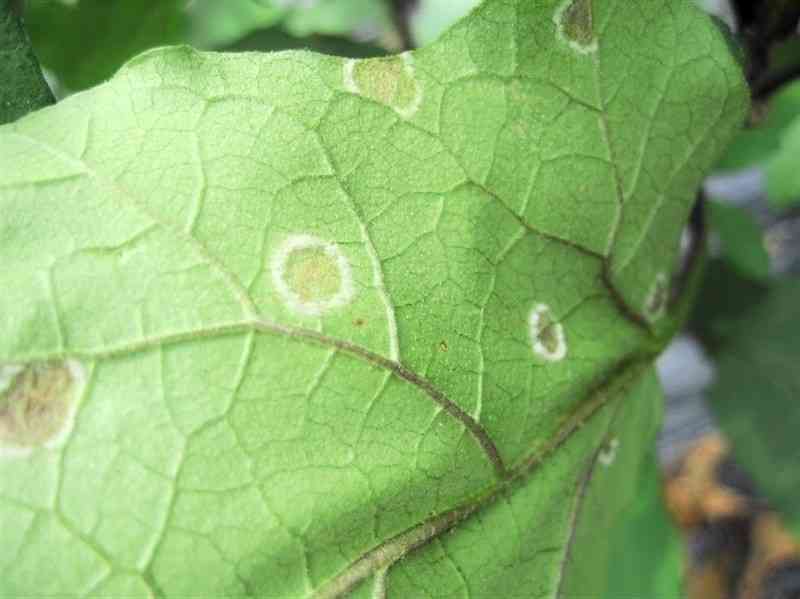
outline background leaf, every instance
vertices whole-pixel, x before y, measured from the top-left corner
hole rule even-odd
[[[217,48],[227,46],[236,42],[247,35],[257,30],[273,27],[284,18],[286,10],[267,1],[261,2],[253,0],[231,0],[224,2],[213,0],[194,0],[186,8],[189,25],[188,41],[199,48]]]
[[[764,234],[757,222],[745,209],[723,201],[710,201],[709,206],[712,227],[719,237],[722,255],[743,275],[762,281],[770,276],[770,259],[764,244]]]
[[[0,89],[0,123],[4,124],[15,120],[33,110],[52,104],[55,100],[44,78],[19,14],[15,10],[11,3],[4,3],[0,7],[0,80],[4,82]]]
[[[740,132],[717,167],[722,170],[735,170],[748,167],[764,166],[781,150],[781,139],[787,129],[800,118],[800,83],[794,83],[786,86],[770,97],[765,118],[753,127]]]
[[[82,0],[75,2],[52,0],[30,0],[26,5],[25,25],[31,37],[36,53],[45,67],[55,73],[66,87],[72,90],[84,89],[111,77],[122,63],[141,51],[157,46],[181,42],[188,34],[188,23],[184,10],[185,0]]]
[[[457,20],[463,17],[480,3],[480,0],[419,0],[416,7],[411,16],[411,23],[414,40],[420,45],[424,45],[433,41]]]
[[[371,582],[402,598],[408,586],[552,596],[603,589],[609,570],[584,560],[599,549],[581,533],[581,522],[618,520],[630,498],[613,480],[632,480],[651,435],[659,397],[649,367],[677,325],[669,299],[680,234],[700,182],[741,123],[747,102],[743,79],[718,30],[694,6],[678,0],[541,2],[488,0],[435,43],[412,54],[351,61],[299,51],[270,54],[213,54],[180,47],[155,50],[135,58],[109,82],[0,129],[0,221],[2,377],[0,523],[8,540],[0,551],[4,594],[55,594],[148,589],[158,595],[334,596]],[[618,437],[618,470],[595,465]]]
[[[36,51],[43,64],[72,92],[98,84],[113,75],[123,63],[138,53],[154,47],[184,42],[206,49],[225,47],[254,32],[279,25],[290,35],[286,48],[314,47],[314,40],[304,41],[298,39],[318,34],[350,38],[354,36],[364,40],[385,37],[392,27],[384,0],[321,0],[311,3],[270,0],[191,0],[82,0],[75,2],[52,0],[31,0],[27,3],[26,23]]]
[[[285,26],[290,33],[301,37],[316,33],[331,35],[351,34],[363,38],[376,38],[391,28],[387,2],[383,0],[350,0],[346,2],[335,0],[319,0],[305,3],[301,1],[293,3],[294,9],[287,16]]]
[[[636,474],[652,446],[657,428],[661,393],[655,376],[650,372],[635,388],[629,398],[599,419],[595,420],[545,465],[535,479],[514,487],[514,491],[488,508],[479,512],[455,531],[428,545],[388,572],[387,585],[399,597],[436,597],[472,593],[477,596],[526,597],[623,596],[610,594],[622,584],[608,547],[620,541],[615,535],[624,534],[632,505],[639,505],[636,495],[641,491]],[[580,463],[578,477],[564,474]],[[536,525],[526,525],[531,513],[535,514]],[[561,505],[568,498],[568,506]]]
[[[784,207],[800,203],[800,158],[800,117],[782,131],[779,151],[774,154],[766,166],[766,184],[768,197],[774,205]]]
[[[800,423],[793,405],[797,400],[800,385],[796,365],[800,356],[800,327],[797,322],[796,311],[800,298],[800,283],[795,278],[779,282],[760,293],[757,288],[750,291],[733,292],[753,303],[737,315],[732,311],[720,321],[703,321],[706,337],[715,351],[718,371],[718,381],[712,391],[712,404],[723,432],[730,438],[734,457],[755,480],[758,487],[775,507],[784,512],[796,534],[800,529],[800,515],[797,510],[796,491],[800,482],[795,465],[800,457],[794,432]],[[731,294],[733,289],[729,286],[723,293]]]

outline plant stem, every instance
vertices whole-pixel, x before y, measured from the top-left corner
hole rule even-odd
[[[54,103],[55,99],[43,76],[37,59],[34,53],[28,36],[23,26],[21,14],[13,0],[0,0],[0,124],[12,122],[32,111]]]

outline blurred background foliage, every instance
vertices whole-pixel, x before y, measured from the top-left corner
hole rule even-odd
[[[362,54],[356,41],[392,45],[388,6],[379,0],[323,0],[318,2],[278,0],[31,0],[26,5],[26,26],[42,63],[68,91],[77,91],[94,85],[108,78],[129,58],[149,48],[165,45],[187,43],[202,49],[226,50],[255,33],[258,40],[250,43],[251,48],[268,50],[301,47],[315,48],[321,44],[327,51],[348,54]]]
[[[666,420],[698,421],[701,405],[712,414],[707,432],[720,430],[730,441],[732,458],[756,484],[728,476],[727,457],[702,470],[709,480],[693,488],[695,506],[705,506],[710,496],[746,496],[747,509],[721,515],[697,507],[690,518],[672,504],[672,515],[683,527],[683,540],[671,523],[661,496],[663,471],[684,482],[692,453],[703,456],[703,430],[682,440],[688,452],[673,451],[677,441],[667,438],[671,458],[646,459],[640,473],[640,497],[611,539],[614,569],[607,597],[676,597],[682,584],[692,598],[731,597],[773,599],[800,597],[800,549],[763,568],[762,591],[741,590],[744,567],[730,568],[730,543],[740,543],[733,552],[742,565],[766,552],[753,539],[760,516],[776,513],[795,534],[800,534],[800,328],[800,136],[800,3],[795,0],[696,0],[721,18],[732,41],[740,50],[753,93],[753,110],[748,124],[705,184],[697,213],[704,222],[710,257],[689,330],[695,349],[676,353],[680,365],[665,386],[699,387],[692,404],[668,402]],[[449,24],[468,12],[480,0],[26,0],[23,14],[36,52],[57,95],[62,97],[105,81],[129,58],[153,46],[184,43],[203,49],[226,51],[265,51],[306,48],[324,53],[355,57],[377,56],[432,42]],[[699,355],[709,356],[715,373],[704,404],[705,381],[691,380]],[[698,555],[706,555],[704,564],[716,564],[706,551],[720,534],[727,539],[720,545],[722,569],[698,567]],[[726,581],[717,595],[705,578],[681,583],[682,571]],[[776,582],[770,575],[789,563],[789,576]],[[766,588],[778,588],[782,594],[768,595]],[[690,546],[688,569],[681,567]]]
[[[210,50],[230,50],[234,49],[269,50],[304,48],[340,55],[360,57],[402,50],[406,33],[398,30],[397,12],[407,12],[407,27],[415,43],[423,44],[433,40],[439,33],[477,4],[479,0],[422,0],[414,3],[371,0],[30,0],[26,4],[26,25],[41,61],[62,86],[62,93],[82,90],[107,79],[129,58],[149,48],[164,45],[183,43]]]

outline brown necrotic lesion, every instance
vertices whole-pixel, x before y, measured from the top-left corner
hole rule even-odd
[[[564,21],[564,31],[567,37],[580,44],[586,46],[590,45],[594,39],[592,23],[592,11],[591,0],[574,0],[566,9],[563,17]]]
[[[593,11],[592,0],[567,0],[556,13],[555,20],[559,32],[572,47],[582,53],[588,53],[596,50],[596,40],[593,23]]]
[[[0,387],[0,444],[6,447],[24,449],[45,445],[57,439],[68,424],[75,393],[75,378],[66,362],[36,362],[19,366],[1,366],[3,383]]]

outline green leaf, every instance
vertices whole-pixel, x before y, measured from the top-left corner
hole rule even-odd
[[[738,270],[744,275],[759,280],[766,280],[770,274],[770,259],[764,244],[764,234],[760,227],[746,210],[722,201],[710,201],[709,206],[712,228],[720,236],[722,255]]]
[[[766,166],[766,183],[768,199],[777,207],[788,207],[800,203],[800,117],[782,132],[779,152],[775,153]]]
[[[81,0],[72,2],[68,0],[29,0],[26,4],[26,28],[30,34],[37,55],[45,67],[53,71],[68,89],[77,90],[89,87],[109,78],[127,60],[138,53],[155,46],[177,43],[188,38],[188,23],[184,10],[186,0]]]
[[[15,120],[33,110],[52,104],[55,100],[44,78],[20,18],[13,9],[11,3],[4,0],[0,5],[0,79],[3,83],[0,87],[0,123],[4,124]]]
[[[287,16],[285,26],[291,34],[302,37],[313,34],[340,35],[349,35],[356,34],[362,37],[376,37],[392,29],[386,0],[349,0],[345,2],[338,0],[317,0],[304,8],[302,0]],[[284,0],[283,4],[289,3]]]
[[[721,170],[736,170],[744,168],[767,165],[781,150],[781,140],[787,129],[795,123],[800,121],[800,81],[786,86],[770,98],[767,114],[763,121],[752,128],[740,132],[716,168]]]
[[[610,539],[611,550],[608,559],[611,565],[606,599],[637,598],[676,598],[686,595],[683,587],[686,559],[683,540],[671,520],[664,503],[660,470],[656,457],[650,452],[642,461],[636,485],[636,498],[631,506],[626,510],[625,517],[612,532]]]
[[[125,593],[173,596],[328,596],[373,583],[402,598],[408,585],[478,595],[558,596],[559,588],[586,595],[601,587],[608,568],[583,567],[582,555],[598,551],[579,529],[600,517],[620,518],[632,487],[602,482],[612,470],[595,464],[609,442],[619,438],[619,479],[637,474],[636,459],[649,447],[659,396],[649,367],[677,324],[668,296],[681,232],[698,184],[740,125],[747,106],[744,82],[718,31],[700,11],[682,0],[542,2],[488,0],[431,46],[396,57],[352,61],[305,52],[231,55],[172,48],[152,51],[133,60],[109,82],[0,129],[0,286],[2,388],[0,486],[2,593],[14,595]]]
[[[187,6],[189,25],[189,41],[194,45],[201,48],[220,48],[234,43],[252,32],[274,26],[285,16],[285,10],[269,3],[252,0],[228,0],[224,2],[217,0],[195,0]]]
[[[726,317],[724,326],[718,325],[716,350],[718,381],[712,391],[712,404],[722,429],[731,440],[735,459],[755,478],[758,487],[774,505],[785,513],[796,531],[800,531],[800,512],[797,501],[797,490],[800,485],[800,474],[797,468],[798,459],[797,432],[800,421],[795,405],[800,394],[800,380],[797,365],[800,360],[800,324],[797,317],[797,307],[800,303],[800,280],[787,280],[771,287],[756,305],[737,319]]]
[[[747,277],[728,260],[719,258],[708,261],[696,303],[692,308],[690,327],[698,334],[709,349],[717,350],[727,342],[727,338],[741,320],[747,318],[750,313],[755,310],[770,292],[769,282]]]

